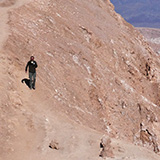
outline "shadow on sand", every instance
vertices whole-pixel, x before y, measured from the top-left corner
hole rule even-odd
[[[29,89],[30,87],[30,80],[26,78],[25,78],[21,80],[22,83],[26,82],[25,83],[28,87]]]

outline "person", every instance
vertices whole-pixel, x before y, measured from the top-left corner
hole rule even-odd
[[[30,89],[34,88],[33,89],[35,90],[36,74],[36,68],[38,67],[37,63],[34,59],[34,56],[31,56],[30,58],[30,62],[29,60],[26,66],[25,71],[27,74],[27,69],[29,66],[29,73],[30,85]]]

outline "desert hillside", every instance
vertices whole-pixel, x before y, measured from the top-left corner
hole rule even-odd
[[[1,59],[0,64],[0,79],[1,85],[0,96],[0,160],[91,160],[95,160],[107,157],[106,159],[125,160],[159,160],[160,128],[159,130],[160,114],[160,64],[159,55],[154,52],[144,40],[143,36],[131,25],[124,21],[122,17],[114,11],[114,7],[109,0],[67,0],[2,0],[0,3],[0,16],[1,20],[0,27],[0,55]],[[28,74],[25,73],[25,66],[32,54],[38,63],[37,74],[36,90],[30,90],[24,82],[28,82]],[[105,138],[106,147],[103,156],[99,158],[101,137]]]

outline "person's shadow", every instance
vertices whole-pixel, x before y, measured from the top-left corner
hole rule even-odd
[[[26,82],[25,83],[30,89],[30,80],[26,78],[25,78],[21,80],[22,83]]]

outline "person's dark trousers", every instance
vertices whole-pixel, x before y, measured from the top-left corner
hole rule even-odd
[[[36,72],[34,73],[29,72],[30,85],[30,89],[33,89],[31,88],[35,89],[36,76]]]

